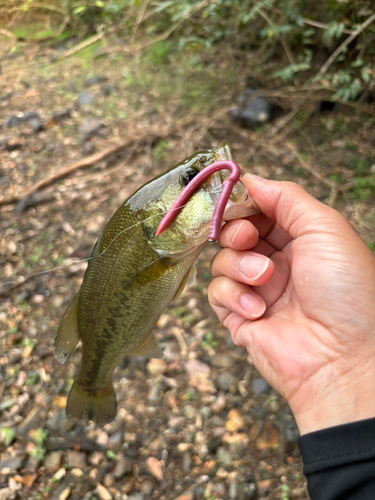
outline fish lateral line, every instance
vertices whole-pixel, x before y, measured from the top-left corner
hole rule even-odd
[[[230,176],[223,181],[222,185],[222,189],[215,207],[211,221],[208,238],[208,242],[217,242],[219,238],[220,234],[223,217],[225,209],[234,186],[238,181],[241,174],[240,167],[232,161],[228,160],[223,160],[213,163],[206,167],[197,174],[182,191],[164,217],[158,227],[155,236],[160,235],[170,224],[188,201],[190,197],[197,189],[209,176],[218,171],[227,169],[231,172]]]

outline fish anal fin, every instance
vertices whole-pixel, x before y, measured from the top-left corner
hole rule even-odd
[[[163,354],[161,350],[157,340],[154,331],[146,337],[146,339],[142,341],[139,345],[128,354],[133,355],[152,358],[162,358]]]
[[[56,359],[63,364],[70,358],[76,349],[77,346],[80,339],[78,328],[78,308],[79,294],[77,294],[61,320],[54,343],[54,354]]]
[[[92,420],[99,425],[103,425],[112,421],[115,417],[117,413],[117,405],[116,396],[112,382],[111,380],[106,387],[102,389],[94,391],[88,391],[76,381],[75,381],[69,394],[66,409],[67,417],[82,421]]]

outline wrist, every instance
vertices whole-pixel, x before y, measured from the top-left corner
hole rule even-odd
[[[304,400],[298,400],[298,394],[289,402],[295,417],[301,435],[327,428],[375,417],[375,393],[374,389],[375,373],[375,359],[366,367],[362,365],[360,369],[356,367],[344,376],[327,377],[328,383],[322,384],[317,384],[312,388],[301,387],[301,391],[304,395]]]

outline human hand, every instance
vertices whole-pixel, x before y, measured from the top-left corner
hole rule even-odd
[[[247,173],[242,179],[253,199],[263,212],[246,220],[231,221],[224,226],[219,240],[222,248],[214,258],[211,268],[214,279],[209,287],[208,295],[210,303],[222,323],[229,329],[236,344],[246,347],[258,371],[288,402],[295,416],[301,434],[375,416],[375,257],[342,215],[318,201],[296,184],[285,182],[265,181]]]

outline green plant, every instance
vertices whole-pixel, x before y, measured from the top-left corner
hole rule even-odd
[[[281,492],[280,499],[283,500],[289,500],[289,491],[290,489],[288,485],[286,484],[282,484],[280,488]]]
[[[209,332],[205,334],[205,340],[201,342],[201,347],[205,349],[210,349],[208,348],[215,349],[218,347],[218,342],[214,340],[213,334],[210,332]]]
[[[35,448],[31,451],[30,455],[39,459],[39,460],[43,460],[46,450],[43,446],[44,441],[50,431],[39,428],[34,432],[33,437],[36,443]]]
[[[3,442],[4,440],[4,446],[7,447],[11,445],[16,435],[16,431],[13,428],[5,427],[0,430],[4,437]]]

